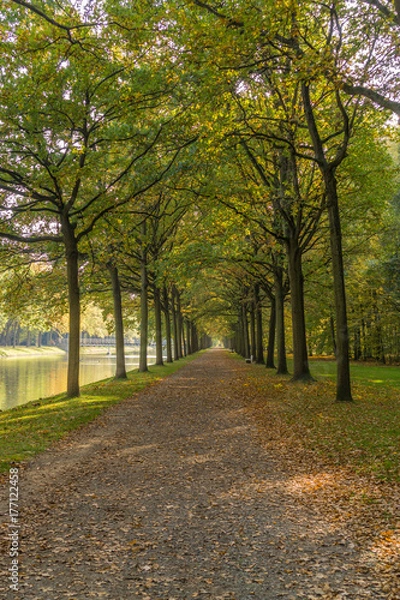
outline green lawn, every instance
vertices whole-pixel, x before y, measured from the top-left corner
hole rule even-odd
[[[400,366],[390,366],[362,363],[352,363],[350,368],[352,380],[356,383],[361,383],[366,385],[387,386],[394,388],[400,388]],[[334,379],[336,375],[336,364],[334,360],[324,359],[310,359],[310,369],[314,377],[321,378]],[[289,371],[291,367],[291,362],[289,359]]]
[[[250,381],[254,384],[258,418],[265,428],[279,430],[279,437],[301,446],[318,460],[327,461],[336,465],[350,467],[360,473],[372,475],[387,481],[400,481],[400,368],[362,364],[352,364],[353,397],[355,402],[335,402],[335,361],[312,359],[310,367],[316,383],[290,383],[290,377],[277,376],[274,372],[254,364],[249,372]]]

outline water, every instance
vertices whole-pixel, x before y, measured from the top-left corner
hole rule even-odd
[[[0,409],[5,410],[24,403],[64,392],[67,386],[67,357],[62,355],[40,357],[34,356],[26,358],[5,358],[0,360]],[[80,366],[80,384],[82,385],[110,377],[115,374],[115,356],[97,354],[95,355],[83,355]],[[139,360],[137,355],[126,355],[126,364],[127,370],[131,370],[138,366]],[[155,357],[148,355],[149,363],[154,362]]]

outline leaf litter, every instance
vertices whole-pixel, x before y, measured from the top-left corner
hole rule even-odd
[[[232,359],[225,351],[213,350],[204,354],[167,379],[112,408],[94,422],[61,441],[20,470],[21,512],[20,596],[8,589],[9,556],[3,551],[1,561],[3,575],[0,588],[5,598],[28,600],[85,600],[89,598],[160,600],[207,598],[214,600],[297,600],[398,599],[397,577],[399,561],[398,532],[392,520],[382,517],[382,506],[388,498],[387,512],[393,514],[392,499],[385,489],[353,473],[314,461],[307,464],[309,456],[280,423],[279,428],[260,403],[266,402],[248,377],[252,366]],[[5,489],[1,499],[1,511],[7,528],[7,498]]]

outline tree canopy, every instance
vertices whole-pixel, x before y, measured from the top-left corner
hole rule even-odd
[[[309,353],[335,353],[337,361],[337,400],[351,400],[349,357],[398,360],[399,302],[398,267],[398,131],[392,117],[400,114],[399,47],[400,6],[388,1],[276,2],[240,1],[143,2],[134,6],[118,0],[67,2],[7,0],[0,9],[0,229],[2,264],[2,322],[4,327],[57,327],[67,301],[69,313],[69,395],[79,395],[79,344],[81,324],[82,304],[106,306],[105,294],[114,295],[115,328],[121,338],[133,296],[140,298],[141,370],[145,370],[148,332],[154,330],[159,365],[163,360],[163,347],[172,361],[172,341],[175,359],[216,337],[246,356],[273,366],[275,350],[279,373],[287,370],[286,351],[293,353],[293,380],[312,378],[308,362]],[[47,293],[51,307],[46,324],[34,319]]]

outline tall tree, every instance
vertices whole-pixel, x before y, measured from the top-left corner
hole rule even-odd
[[[32,17],[31,7],[5,15],[1,23],[3,37],[6,41],[8,68],[0,71],[4,93],[0,105],[1,166],[0,170],[1,210],[1,237],[18,242],[25,250],[28,245],[47,242],[64,247],[70,312],[69,337],[68,396],[79,395],[79,352],[80,318],[79,259],[81,241],[94,230],[104,217],[120,205],[131,202],[161,179],[173,164],[179,152],[180,141],[170,143],[160,151],[160,141],[171,120],[171,114],[160,111],[161,102],[170,100],[159,65],[159,58],[153,50],[157,31],[142,26],[125,40],[121,38],[119,27],[114,23],[79,27],[79,15],[70,6],[75,18],[73,44],[69,36],[54,37],[54,23],[36,12]],[[138,13],[129,17],[136,24],[149,16]]]

